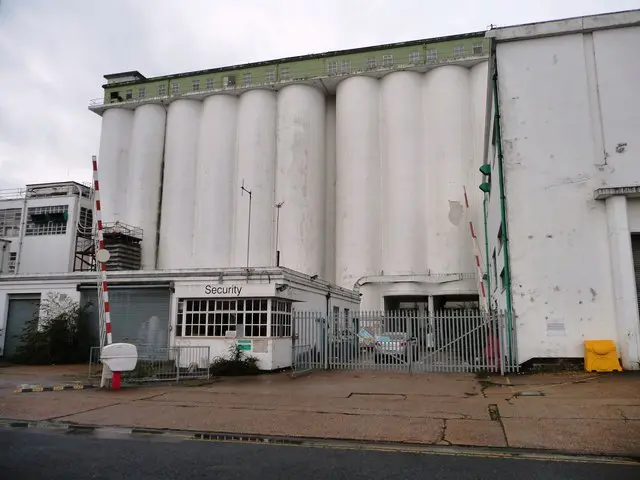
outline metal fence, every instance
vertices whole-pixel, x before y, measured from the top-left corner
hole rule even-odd
[[[515,336],[515,328],[507,328],[506,314],[502,312],[488,315],[478,310],[444,310],[432,315],[404,311],[392,312],[353,312],[349,314],[329,315],[311,312],[294,312],[293,353],[293,369],[297,372],[315,369],[384,370],[419,372],[492,372],[501,374],[518,371]]]
[[[210,379],[210,346],[184,346],[162,347],[151,345],[137,345],[138,359],[135,370],[128,372],[122,372],[121,378],[123,383],[137,383],[161,381],[172,381],[177,382],[196,379]],[[89,380],[99,379],[102,372],[102,364],[100,360],[101,347],[91,347],[90,357]]]

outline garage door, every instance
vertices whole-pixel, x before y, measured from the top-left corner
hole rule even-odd
[[[635,270],[636,286],[637,295],[639,312],[640,312],[640,235],[632,235],[632,247],[634,263]]]
[[[168,288],[118,288],[110,287],[109,296],[111,311],[112,333],[113,342],[127,342],[139,345],[147,344],[164,347],[168,345],[168,335],[170,300],[170,293]],[[98,339],[99,320],[97,308],[97,301],[96,290],[82,290],[81,295],[81,305],[89,305],[89,312],[88,319],[92,333]]]
[[[40,301],[40,294],[35,295],[9,296],[7,324],[3,354],[5,358],[11,358],[16,354],[18,346],[21,344],[20,337],[28,321],[38,314]]]

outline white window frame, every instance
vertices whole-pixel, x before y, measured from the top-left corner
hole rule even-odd
[[[188,298],[179,300],[176,336],[183,338],[226,338],[227,332],[233,331],[249,338],[265,338],[270,336],[270,330],[269,313],[271,305],[271,300],[266,298],[219,298],[213,299],[207,298],[197,299]],[[243,328],[242,332],[238,332],[238,328]]]
[[[214,79],[212,78],[207,78],[205,84],[205,89],[208,90],[212,90],[214,87]]]
[[[146,87],[139,87],[138,90],[138,97],[139,99],[143,99],[146,98]]]
[[[282,67],[281,69],[280,67],[279,76],[281,81],[288,80],[289,80],[290,76],[290,71],[289,67]]]
[[[421,52],[419,51],[413,51],[409,53],[409,63],[414,64],[419,64],[421,61]]]
[[[393,66],[393,55],[391,54],[386,54],[382,56],[382,66],[387,68]]]
[[[348,60],[343,60],[341,63],[341,73],[343,74],[347,74],[351,73],[351,62]]]
[[[192,89],[195,93],[195,91],[200,91],[200,81],[199,79],[196,79],[192,80]]]
[[[337,60],[331,60],[327,62],[327,74],[330,75],[336,75],[338,72],[338,64]]]
[[[167,89],[165,84],[159,84],[158,87],[157,93],[159,97],[162,97],[167,95]]]
[[[265,77],[265,82],[268,83],[274,83],[276,79],[276,74],[275,70],[270,70],[266,72]]]
[[[426,53],[426,62],[428,63],[432,63],[438,60],[438,50],[436,49],[428,49]]]
[[[453,51],[454,57],[460,57],[465,55],[465,50],[464,45],[455,45]]]
[[[375,57],[369,57],[367,60],[367,69],[376,69],[377,67],[377,62]]]
[[[172,82],[171,85],[171,93],[172,95],[176,95],[180,93],[180,83],[178,82]]]
[[[481,44],[473,44],[472,47],[472,53],[475,55],[482,55],[484,52],[483,44],[479,43]],[[476,50],[479,49],[479,51]]]

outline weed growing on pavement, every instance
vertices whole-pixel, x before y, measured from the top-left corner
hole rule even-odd
[[[246,355],[246,354],[237,343],[229,347],[229,358],[220,357],[214,360],[210,365],[209,369],[212,376],[230,376],[257,375],[262,373],[258,366],[258,358]]]

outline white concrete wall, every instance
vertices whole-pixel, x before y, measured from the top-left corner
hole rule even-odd
[[[250,266],[266,266],[275,265],[275,247],[274,243],[276,146],[276,126],[277,110],[275,93],[264,90],[253,90],[242,94],[239,100],[238,114],[236,175],[234,185],[235,207],[232,264],[238,266],[246,266],[249,197],[245,192],[242,197],[240,188],[243,181],[246,188],[252,192],[251,236],[250,241]]]
[[[427,182],[425,176],[426,171],[421,142],[421,137],[430,135],[423,130],[421,99],[421,75],[415,72],[398,72],[385,76],[381,81],[380,138],[381,142],[382,246],[381,269],[386,275],[420,273],[426,272],[425,211],[425,203],[421,197]]]
[[[640,185],[640,172],[631,139],[640,131],[639,99],[636,79],[640,77],[640,59],[631,49],[640,42],[640,28],[526,40],[498,45],[499,96],[501,112],[512,279],[513,306],[515,310],[520,362],[535,357],[580,357],[583,353],[583,341],[589,339],[615,339],[624,359],[637,338],[637,307],[632,321],[636,330],[631,337],[617,315],[621,299],[614,292],[614,277],[623,278],[619,267],[612,264],[610,236],[624,228],[607,218],[605,202],[594,200],[593,191],[604,186]],[[494,165],[488,234],[491,251],[499,249],[497,236],[500,223],[497,165]],[[615,221],[628,221],[630,227],[637,222],[636,206],[621,217],[617,208]],[[503,308],[505,293],[500,286],[493,285],[496,301]],[[625,263],[624,285],[626,291],[633,280]],[[502,251],[497,256],[497,272],[503,268]],[[627,251],[616,256],[628,260]]]
[[[160,198],[167,112],[165,106],[150,104],[139,106],[134,112],[133,129],[131,144],[129,172],[127,185],[128,191],[127,209],[122,216],[124,223],[143,229],[143,238],[141,246],[142,260],[142,268],[148,270],[156,267],[157,251],[158,219],[160,211]]]
[[[629,227],[630,232],[635,233],[640,233],[640,199],[629,199],[627,203],[627,208]]]
[[[104,112],[102,119],[102,125],[98,161],[98,170],[100,186],[102,220],[106,223],[121,220],[120,215],[127,210],[128,175],[132,132],[133,130],[134,114],[131,110],[120,108],[111,108]]]
[[[68,205],[68,216],[66,234],[24,236],[22,240],[22,246],[19,248],[19,238],[14,243],[17,250],[21,247],[21,251],[18,255],[17,273],[23,274],[32,273],[58,273],[71,271],[74,252],[73,251],[76,231],[75,226],[75,221],[77,214],[77,206],[76,197],[64,197],[59,199],[51,198],[35,198],[28,201],[27,208],[43,206]]]
[[[380,147],[379,142],[380,120],[380,87],[378,79],[364,77],[350,77],[338,84],[336,100],[336,245],[336,282],[346,288],[352,288],[354,284],[361,276],[379,273],[381,256],[380,192]]]
[[[333,96],[326,98],[325,139],[325,210],[325,230],[324,234],[325,250],[325,264],[324,279],[331,283],[336,283],[336,131],[336,98]]]
[[[325,175],[326,168],[325,147],[325,95],[314,87],[303,85],[291,85],[280,90],[277,95],[277,148],[276,202],[284,202],[280,212],[279,225],[279,249],[281,253],[281,265],[311,275],[316,274],[324,279],[325,249],[325,196],[326,192]]]
[[[162,199],[158,260],[158,266],[163,269],[184,268],[191,266],[192,260],[192,250],[197,164],[197,151],[202,103],[194,100],[178,100],[170,104],[168,112],[165,147]]]
[[[180,99],[169,104],[164,153],[164,178],[158,259],[159,268],[244,266],[247,252],[248,196],[241,196],[240,184],[252,191],[250,266],[275,265],[275,203],[285,201],[280,213],[278,248],[281,252],[281,264],[352,288],[359,278],[371,275],[473,273],[473,255],[464,203],[463,186],[473,191],[472,217],[480,224],[482,208],[475,180],[468,174],[479,166],[482,155],[487,72],[486,61],[472,68],[444,66],[425,73],[395,72],[381,79],[359,76],[345,78],[338,84],[335,99],[308,85],[289,85],[276,92],[256,88],[238,96],[214,95],[204,101]],[[142,166],[156,166],[156,162],[136,160],[145,156],[145,134],[155,143],[160,136],[160,116],[149,113],[149,120],[142,122],[142,109],[156,109],[153,104],[137,109],[132,151],[135,160],[128,190],[143,176]],[[123,119],[110,114],[105,114],[105,141],[121,142]],[[141,197],[133,203],[132,224],[144,223],[142,212],[151,213],[152,196],[145,196],[149,201],[143,207]],[[395,294],[416,292],[414,287],[399,281]],[[152,229],[151,221],[143,230]]]
[[[432,70],[423,80],[423,113],[425,134],[422,139],[427,165],[427,185],[423,195],[424,201],[428,205],[427,214],[426,236],[428,253],[427,268],[434,273],[470,273],[474,271],[469,229],[465,214],[464,189],[467,173],[473,162],[473,142],[474,136],[470,76],[469,69],[456,66],[446,66]]]
[[[193,265],[199,268],[218,268],[231,266],[234,203],[239,189],[235,184],[238,101],[236,97],[224,95],[207,97],[204,104],[199,136],[195,200],[193,250]]]

